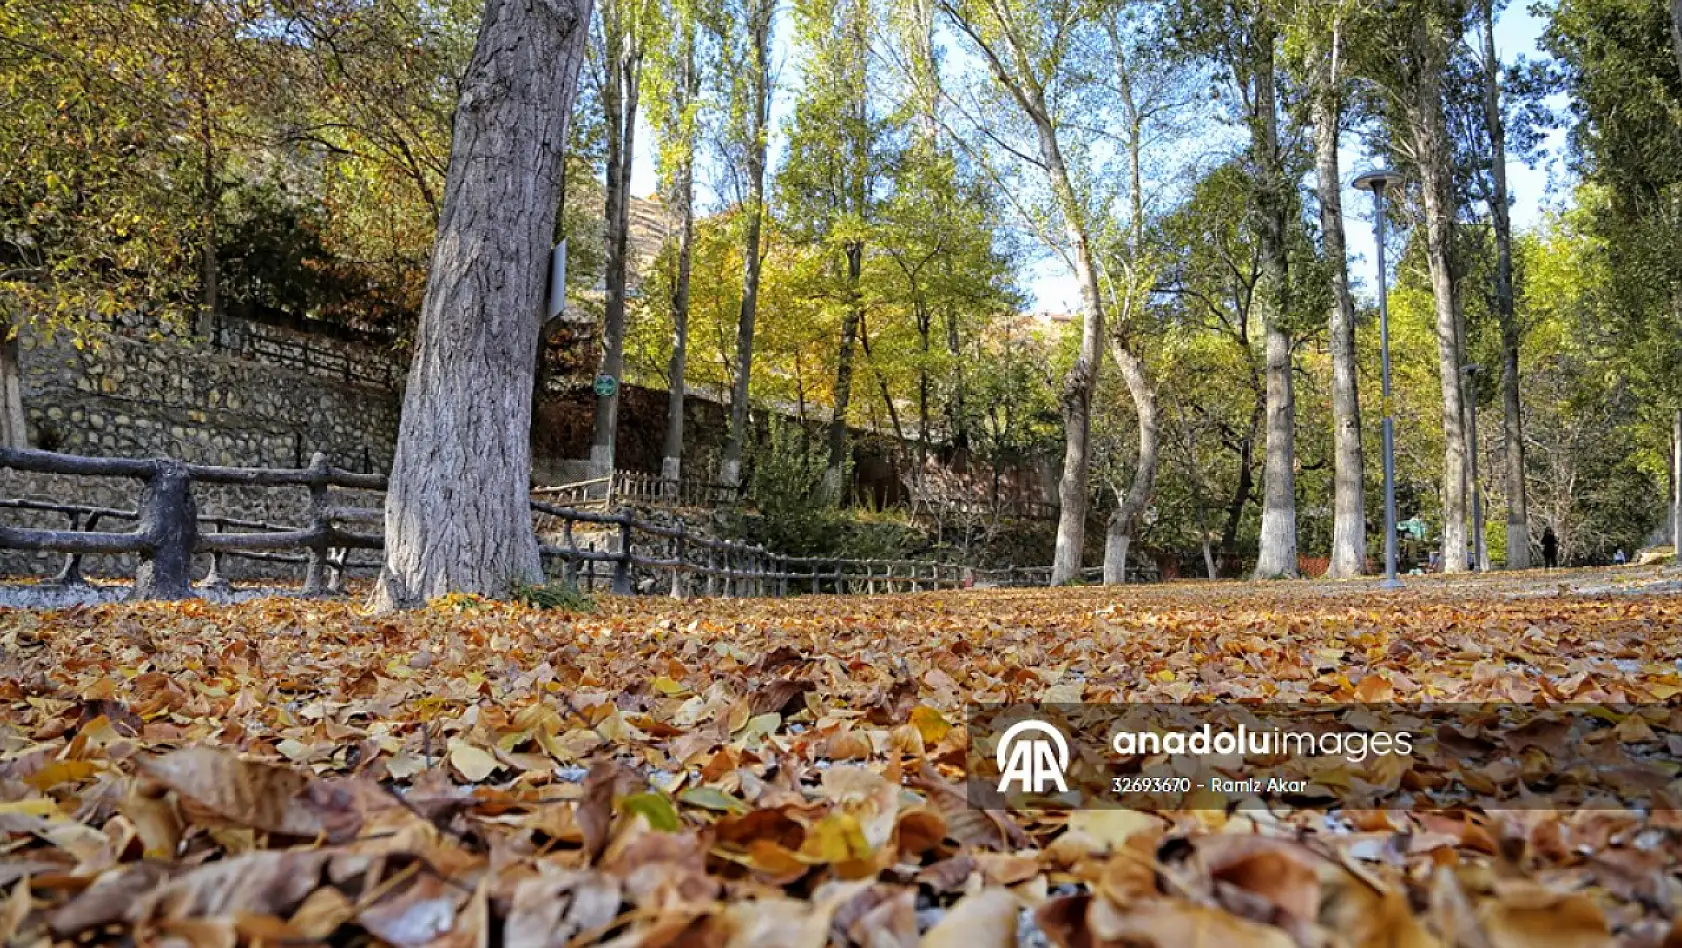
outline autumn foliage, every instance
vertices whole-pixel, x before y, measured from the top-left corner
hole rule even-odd
[[[274,599],[234,607],[146,604],[0,616],[0,934],[8,945],[90,942],[212,946],[242,944],[777,946],[1062,946],[1347,946],[1676,944],[1678,818],[1674,812],[1264,813],[1185,810],[1017,814],[968,810],[957,786],[964,757],[966,700],[1472,700],[1672,703],[1681,689],[1682,596],[1540,595],[1513,584],[1420,585],[1397,597],[1302,584],[967,592],[878,597],[684,602],[610,599],[583,615],[455,598],[397,617],[366,617],[348,604]]]

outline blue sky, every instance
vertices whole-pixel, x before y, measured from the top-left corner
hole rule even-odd
[[[1538,221],[1547,208],[1560,205],[1570,181],[1564,165],[1564,131],[1553,130],[1534,167],[1509,156],[1508,177],[1515,227],[1524,228]],[[1059,257],[1048,253],[1026,264],[1019,280],[1036,310],[1073,312],[1079,307],[1079,293],[1076,279]],[[1374,250],[1370,196],[1346,185],[1344,199],[1351,278],[1370,295],[1373,280]],[[1537,45],[1546,22],[1530,13],[1526,5],[1514,2],[1501,13],[1496,25],[1496,45],[1504,62],[1511,63],[1521,57],[1533,60],[1543,57]],[[780,78],[783,84],[773,105],[773,128],[782,129],[794,97],[788,84],[798,81],[798,70],[787,42],[786,17],[779,18],[778,58],[784,66]],[[650,130],[644,125],[637,132],[638,152],[633,160],[632,193],[648,197],[657,189]],[[1369,164],[1368,154],[1358,136],[1346,136],[1342,159],[1346,179]]]

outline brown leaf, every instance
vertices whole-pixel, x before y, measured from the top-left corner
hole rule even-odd
[[[1601,948],[1615,943],[1599,908],[1582,893],[1559,893],[1527,881],[1503,882],[1493,898],[1482,903],[1479,908],[1480,920],[1493,948]]]
[[[1198,842],[1198,852],[1213,879],[1252,894],[1300,923],[1312,922],[1317,916],[1320,902],[1320,885],[1313,858],[1297,845],[1290,842],[1254,836],[1216,835]],[[1279,924],[1279,918],[1268,916],[1257,920]]]
[[[186,748],[140,761],[141,773],[173,790],[194,807],[232,824],[289,836],[310,837],[328,834],[329,830],[343,831],[343,822],[350,814],[334,808],[335,797],[330,793],[323,794],[313,777],[284,766],[244,759],[222,748],[202,746]]]
[[[90,929],[113,923],[122,919],[131,906],[169,877],[169,868],[161,863],[145,862],[103,874],[88,888],[49,917],[49,928],[60,937],[70,937]]]
[[[210,863],[174,877],[132,905],[126,913],[129,920],[197,918],[232,915],[236,913],[266,914],[284,917],[292,912],[320,882],[321,872],[331,854],[323,850],[293,850],[289,851],[258,851]]]
[[[464,893],[448,884],[429,871],[421,870],[411,882],[357,913],[356,921],[373,934],[398,948],[418,948],[440,939],[455,928]]]
[[[17,881],[10,896],[0,902],[0,944],[11,944],[11,940],[17,932],[30,911],[33,903],[30,893],[30,878],[26,875]]]
[[[504,926],[505,948],[560,948],[579,935],[604,929],[617,918],[622,899],[618,881],[602,873],[580,870],[538,876],[522,880],[516,887]]]
[[[814,683],[806,680],[784,679],[777,679],[760,689],[753,692],[750,701],[751,714],[756,715],[774,712],[781,714],[785,718],[805,708],[804,696],[816,687]]]
[[[987,889],[958,901],[924,937],[923,948],[1013,948],[1016,944],[1017,919],[1019,907],[1016,897],[1005,889]]]
[[[1101,941],[1123,943],[1141,948],[1295,948],[1295,943],[1280,929],[1246,920],[1219,909],[1166,899],[1150,899],[1115,908],[1115,913],[1107,921]]]

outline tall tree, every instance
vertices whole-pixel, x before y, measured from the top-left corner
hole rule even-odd
[[[1520,395],[1519,361],[1520,329],[1515,309],[1513,279],[1513,242],[1506,173],[1506,137],[1500,84],[1501,66],[1494,41],[1495,0],[1483,0],[1479,5],[1483,60],[1483,109],[1490,145],[1491,192],[1488,198],[1496,248],[1494,300],[1501,338],[1504,466],[1507,505],[1506,564],[1511,570],[1529,567],[1530,541],[1526,484],[1525,446]]]
[[[546,287],[549,252],[561,192],[568,122],[589,29],[590,0],[487,0],[473,55],[463,80],[443,203],[416,348],[408,379],[386,504],[386,559],[372,602],[380,610],[402,607],[454,591],[503,596],[511,583],[537,580],[543,575],[529,509],[531,382]]]
[[[1682,54],[1678,56],[1676,6],[1667,12],[1655,4],[1608,3],[1603,0],[1561,0],[1554,8],[1542,45],[1553,54],[1560,79],[1571,94],[1572,144],[1584,177],[1599,186],[1591,220],[1613,276],[1618,331],[1623,339],[1639,340],[1628,348],[1653,411],[1666,414],[1656,437],[1664,439],[1673,484],[1670,513],[1672,539],[1682,538],[1682,121]]]
[[[1065,426],[1063,468],[1059,489],[1059,519],[1050,582],[1055,586],[1078,578],[1082,564],[1089,497],[1091,406],[1103,353],[1105,311],[1092,239],[1091,212],[1078,189],[1063,147],[1068,119],[1051,93],[1068,82],[1080,30],[1087,26],[1085,9],[1064,0],[938,0],[941,9],[979,54],[996,84],[1032,131],[1037,147],[1033,161],[1050,187],[1052,208],[1063,229],[1060,251],[1074,272],[1080,287],[1082,306],[1081,336],[1075,359],[1064,377],[1059,397]]]
[[[1403,91],[1406,132],[1413,160],[1418,169],[1426,231],[1425,247],[1436,319],[1436,337],[1444,435],[1442,495],[1442,554],[1444,572],[1463,572],[1467,565],[1468,535],[1467,527],[1469,458],[1467,452],[1461,303],[1453,253],[1456,207],[1451,151],[1446,122],[1443,85],[1450,49],[1459,32],[1461,16],[1451,3],[1426,2],[1410,19],[1408,26],[1410,73]]]
[[[1171,63],[1161,53],[1161,31],[1149,20],[1149,13],[1134,18],[1132,8],[1109,10],[1104,20],[1121,119],[1128,197],[1124,239],[1114,262],[1107,268],[1112,321],[1108,344],[1135,411],[1138,439],[1133,475],[1123,489],[1119,478],[1111,483],[1117,499],[1106,528],[1103,574],[1105,584],[1126,583],[1128,554],[1137,520],[1150,503],[1155,484],[1160,440],[1156,389],[1141,353],[1141,323],[1160,274],[1153,248],[1146,244],[1145,167],[1146,134],[1192,98],[1182,86],[1186,74],[1182,64]]]
[[[769,136],[768,124],[773,85],[770,49],[777,0],[744,0],[718,23],[720,39],[724,46],[725,74],[730,77],[731,122],[729,151],[735,156],[738,174],[745,178],[745,192],[737,196],[744,213],[742,292],[738,319],[731,404],[730,427],[720,467],[719,482],[734,487],[740,484],[741,463],[748,434],[755,323],[757,316],[763,258],[761,242],[765,213],[765,181]],[[738,26],[746,33],[747,47],[744,51],[733,35]]]
[[[692,266],[695,231],[694,198],[695,154],[699,124],[701,73],[698,56],[698,13],[693,0],[673,0],[666,18],[668,27],[664,41],[653,50],[654,91],[649,114],[659,140],[660,168],[670,214],[676,219],[677,245],[676,271],[671,290],[672,326],[672,350],[667,372],[668,394],[667,421],[662,461],[662,478],[671,490],[676,490],[682,477],[686,391],[685,377],[688,348]]]
[[[832,254],[835,281],[832,296],[841,315],[827,443],[826,489],[839,498],[847,455],[847,418],[855,369],[855,348],[859,345],[866,312],[865,268],[867,246],[876,223],[875,181],[884,157],[878,153],[886,124],[872,113],[869,68],[873,15],[870,0],[806,0],[797,6],[799,34],[807,55],[806,70],[825,79],[805,85],[791,126],[788,157],[778,177],[778,190],[789,209],[785,217],[795,234]]]
[[[1334,525],[1327,576],[1340,579],[1360,575],[1366,568],[1364,475],[1355,332],[1355,310],[1348,277],[1339,153],[1346,85],[1344,48],[1347,41],[1349,11],[1339,2],[1316,2],[1302,5],[1295,28],[1305,38],[1300,51],[1304,58],[1314,142],[1314,154],[1322,249],[1333,301],[1328,314],[1329,346],[1332,365],[1331,396],[1334,449]]]
[[[1277,30],[1266,8],[1247,12],[1250,26],[1247,38],[1232,60],[1250,131],[1250,159],[1254,168],[1254,210],[1261,265],[1266,384],[1266,438],[1263,475],[1263,508],[1256,578],[1270,578],[1297,575],[1295,419],[1290,283],[1286,241],[1292,190],[1286,178],[1278,120],[1276,74]]]
[[[1459,0],[1412,0],[1376,19],[1359,46],[1363,74],[1374,80],[1385,101],[1391,145],[1416,172],[1425,234],[1424,248],[1431,289],[1444,440],[1440,500],[1443,569],[1451,573],[1467,569],[1468,455],[1462,302],[1455,256],[1455,224],[1458,206],[1444,86],[1451,54],[1461,35],[1465,10]]]
[[[613,473],[620,385],[623,372],[627,282],[630,191],[643,62],[656,8],[650,0],[602,0],[602,104],[605,111],[607,148],[605,202],[606,242],[605,303],[601,375],[613,380],[608,392],[598,392],[595,409],[590,465],[595,477]]]
[[[1297,575],[1295,392],[1293,374],[1294,335],[1289,242],[1293,220],[1294,188],[1286,173],[1286,145],[1280,133],[1278,98],[1279,23],[1274,5],[1263,0],[1214,0],[1181,5],[1178,31],[1186,50],[1205,54],[1230,73],[1241,119],[1249,135],[1243,159],[1250,184],[1248,199],[1249,227],[1255,236],[1258,262],[1256,292],[1263,319],[1265,394],[1265,442],[1263,472],[1263,505],[1259,549],[1254,574],[1258,579]]]

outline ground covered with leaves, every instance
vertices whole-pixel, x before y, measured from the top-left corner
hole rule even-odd
[[[775,601],[607,599],[586,615],[459,599],[399,617],[367,617],[352,604],[273,599],[234,606],[143,604],[0,614],[0,942],[23,945],[86,942],[203,946],[266,944],[765,946],[1175,946],[1682,945],[1682,819],[1673,810],[1343,814],[1185,809],[1012,813],[968,809],[962,791],[966,701],[1594,701],[1676,709],[1682,690],[1682,595],[1654,574],[1647,589],[1557,573],[1545,581],[1419,582],[1400,595],[1326,584],[1178,584],[1156,588],[993,591]]]

